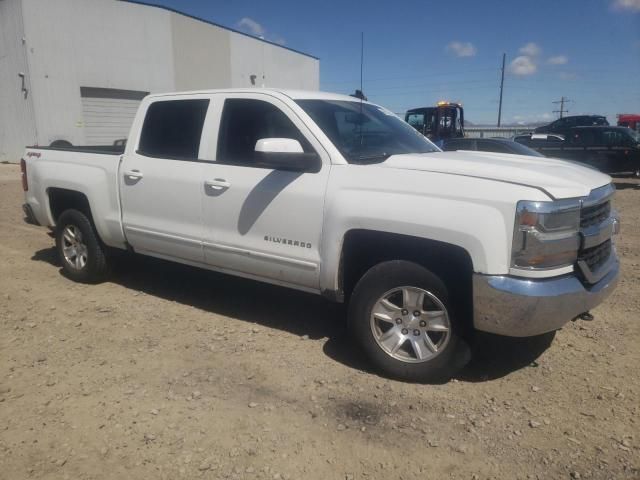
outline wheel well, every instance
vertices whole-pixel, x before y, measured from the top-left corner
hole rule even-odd
[[[49,204],[52,217],[56,223],[61,214],[66,210],[71,209],[75,209],[80,211],[86,215],[91,220],[91,211],[87,197],[81,192],[58,188],[48,188]]]
[[[66,140],[62,139],[58,139],[53,141],[52,141],[49,146],[55,148],[62,148],[73,147],[72,143]]]
[[[340,275],[339,284],[346,300],[349,297],[359,279],[373,266],[384,261],[395,260],[413,261],[427,268],[442,279],[449,290],[450,300],[467,320],[472,318],[472,282],[473,266],[471,258],[467,251],[461,247],[443,242],[399,234],[366,230],[351,230],[345,235],[340,265]]]

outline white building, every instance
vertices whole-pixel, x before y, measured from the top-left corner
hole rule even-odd
[[[139,101],[148,93],[217,88],[259,86],[315,90],[319,89],[319,60],[315,57],[196,18],[169,9],[127,1],[107,0],[0,0],[0,161],[18,162],[25,145],[49,145],[53,142],[76,145],[110,144],[126,137]]]

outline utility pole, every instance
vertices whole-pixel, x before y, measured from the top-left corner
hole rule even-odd
[[[569,111],[564,108],[565,103],[567,103],[573,101],[569,99],[563,96],[562,96],[560,100],[552,102],[552,103],[556,104],[560,104],[560,109],[558,110],[554,110],[553,113],[559,113],[559,118],[563,118],[564,113],[569,113]]]
[[[497,126],[500,127],[501,125],[501,117],[502,105],[503,95],[504,77],[505,67],[506,53],[503,53],[502,62],[501,74],[500,93],[499,106],[498,117]]]

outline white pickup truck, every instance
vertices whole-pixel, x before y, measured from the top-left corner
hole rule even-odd
[[[348,321],[353,337],[377,369],[390,376],[426,382],[452,376],[468,357],[466,347],[475,330],[510,336],[532,336],[559,329],[569,320],[584,317],[610,293],[617,283],[619,266],[612,240],[619,226],[612,204],[614,188],[609,177],[594,170],[560,160],[481,152],[443,152],[385,108],[347,96],[312,92],[252,89],[208,91],[147,96],[142,102],[125,147],[50,148],[28,147],[22,165],[26,221],[55,229],[57,249],[66,275],[75,281],[96,282],[106,277],[113,250],[123,249],[314,293],[348,304]]]

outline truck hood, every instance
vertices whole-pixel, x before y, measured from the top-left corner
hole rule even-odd
[[[485,152],[462,151],[393,155],[381,165],[390,168],[425,171],[473,177],[528,186],[542,190],[554,199],[570,198],[587,196],[591,190],[610,183],[610,177],[592,168],[573,162],[550,158]]]

